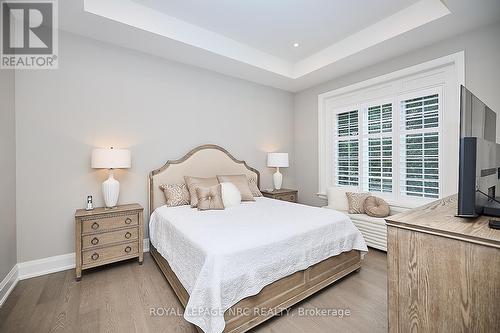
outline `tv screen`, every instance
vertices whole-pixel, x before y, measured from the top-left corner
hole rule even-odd
[[[500,216],[500,198],[496,198],[500,193],[500,146],[496,142],[496,113],[488,107],[465,87],[461,86],[460,145],[458,211],[457,215],[464,217],[474,217],[482,214]]]

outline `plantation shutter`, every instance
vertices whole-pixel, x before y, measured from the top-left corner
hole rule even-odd
[[[340,186],[359,186],[359,114],[357,110],[337,114],[337,118],[336,139],[335,138],[336,146],[336,160],[334,164],[336,166],[335,179],[335,183]]]
[[[365,111],[363,138],[363,190],[371,192],[381,192],[392,193],[393,157],[392,152],[393,148],[392,129],[393,111],[392,102],[380,105],[370,106]]]
[[[430,198],[439,198],[439,122],[440,94],[432,94],[424,96],[401,101],[401,130],[400,145],[401,149],[400,170],[400,175],[401,195]]]

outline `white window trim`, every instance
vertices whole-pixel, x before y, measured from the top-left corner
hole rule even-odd
[[[399,103],[400,97],[410,93],[416,89],[411,84],[416,81],[423,82],[428,82],[428,88],[443,87],[442,111],[440,115],[440,131],[446,133],[446,137],[440,136],[440,147],[456,147],[456,152],[450,149],[448,158],[440,158],[440,177],[442,176],[441,170],[447,170],[447,179],[440,179],[440,197],[442,197],[456,193],[458,185],[458,162],[460,86],[465,84],[465,51],[456,53],[351,85],[318,95],[318,169],[319,173],[318,186],[318,196],[325,198],[327,188],[334,185],[332,151],[333,153],[333,118],[334,112],[346,111],[354,105],[358,108],[360,104],[365,104],[387,99],[383,97],[397,94],[399,98],[393,99],[393,103]],[[388,202],[393,206],[407,208],[417,206],[430,199],[416,200],[412,198],[410,202],[402,200],[395,202]],[[393,122],[393,132],[399,125],[399,114]],[[394,190],[399,191],[399,184],[393,182]],[[393,114],[399,111],[399,106],[393,108]],[[399,163],[398,158],[393,158],[393,163]],[[363,94],[363,100],[359,101],[359,94]],[[420,84],[418,90],[426,87]],[[360,177],[362,177],[362,169],[360,164]],[[364,119],[360,113],[360,123]],[[439,85],[437,81],[442,81]]]

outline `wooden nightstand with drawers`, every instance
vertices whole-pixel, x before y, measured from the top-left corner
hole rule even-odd
[[[78,281],[81,280],[82,270],[137,257],[141,265],[143,261],[143,207],[138,204],[129,204],[110,209],[104,208],[97,208],[91,211],[87,211],[82,209],[77,210],[75,214],[75,243],[76,265],[76,277]]]
[[[281,189],[279,190],[274,190],[270,191],[264,190],[261,191],[264,197],[291,202],[297,203],[298,192],[297,190],[287,189]]]

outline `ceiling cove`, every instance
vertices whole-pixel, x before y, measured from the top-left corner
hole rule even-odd
[[[380,11],[369,17],[362,17],[363,21],[370,24],[354,32],[355,27],[347,28],[330,36],[331,44],[325,45],[329,38],[323,37],[322,43],[316,45],[316,49],[309,48],[302,58],[293,54],[293,44],[298,42],[301,47],[308,44],[308,40],[300,40],[293,35],[281,43],[280,48],[289,47],[292,57],[287,57],[285,52],[270,44],[277,44],[263,41],[266,34],[263,30],[255,39],[262,40],[260,44],[251,42],[252,37],[246,31],[231,34],[232,29],[227,29],[229,33],[220,32],[221,27],[213,27],[217,19],[203,23],[209,28],[185,20],[187,15],[192,12],[183,7],[172,11],[183,19],[169,15],[168,1],[140,0],[84,0],[84,11],[114,21],[205,51],[270,72],[289,79],[297,79],[361,52],[369,48],[450,14],[450,10],[439,0],[399,1],[399,8],[394,1],[375,1],[370,3],[385,3],[390,16],[382,17]],[[257,1],[246,3],[262,10],[269,10],[261,3],[273,3]],[[290,17],[295,17],[294,22],[283,22],[291,27],[287,30],[293,31],[294,23],[301,17],[292,11]],[[281,25],[272,26],[272,21],[270,26],[263,26],[268,30],[267,34],[273,34],[275,28],[278,29]],[[334,3],[341,4],[345,1],[333,1],[329,0],[323,3]],[[358,3],[358,10],[366,14],[369,10],[360,8]],[[322,8],[317,8],[316,16],[320,15]],[[309,17],[307,22],[315,22],[314,17]],[[227,5],[230,1],[214,1]],[[410,4],[406,7],[401,8],[402,3]],[[283,35],[282,40],[286,38],[282,32],[276,35]],[[332,20],[331,24],[334,28],[336,22]],[[190,0],[182,3],[198,2]],[[190,21],[196,20],[190,15]],[[343,13],[336,13],[341,18]],[[322,27],[315,27],[317,32]],[[200,16],[204,13],[202,7]],[[282,15],[287,15],[286,9]],[[247,25],[246,30],[252,30]],[[294,0],[290,4],[299,2]],[[348,8],[352,11],[356,8]],[[227,13],[229,17],[233,13]],[[295,27],[302,23],[298,22]],[[358,27],[363,25],[359,22]],[[298,3],[309,3],[303,1]],[[323,21],[327,23],[323,16]]]

